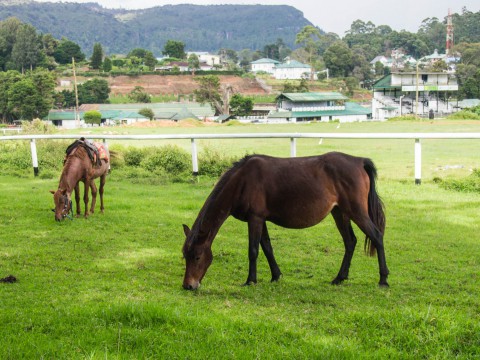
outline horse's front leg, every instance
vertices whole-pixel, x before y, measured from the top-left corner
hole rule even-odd
[[[78,181],[74,188],[74,192],[76,205],[76,217],[80,217],[81,212],[80,199],[80,188],[79,183]]]
[[[245,285],[249,285],[257,283],[257,261],[260,241],[262,236],[263,221],[256,219],[251,219],[248,221],[249,243],[249,248],[248,252],[249,262],[249,270],[247,280]]]
[[[263,229],[260,244],[265,255],[267,259],[271,272],[272,276],[271,281],[278,281],[281,275],[282,275],[274,256],[273,250],[265,221],[263,224]]]
[[[90,182],[90,187],[92,196],[92,200],[90,209],[90,213],[94,213],[95,206],[96,204],[97,192],[97,188],[95,183],[93,179]]]
[[[87,218],[88,218],[89,214],[89,210],[88,206],[89,198],[90,180],[89,179],[85,179],[84,185],[84,204],[85,208],[84,217]]]

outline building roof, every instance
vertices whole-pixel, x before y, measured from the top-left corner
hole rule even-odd
[[[266,58],[263,58],[250,62],[250,64],[280,64],[280,61],[274,60],[275,59]]]
[[[401,88],[401,86],[393,86],[391,85],[392,79],[391,81],[392,78],[391,74],[389,74],[385,76],[376,81],[373,85],[373,89],[390,89]]]
[[[338,116],[367,115],[372,114],[372,109],[363,107],[357,103],[351,102],[345,102],[345,110],[334,110],[312,111],[284,111],[272,113],[267,117],[272,118],[319,118],[322,116]]]
[[[311,66],[300,62],[295,60],[290,60],[284,63],[278,63],[276,66],[277,69],[290,68],[306,68],[310,69],[311,67]]]
[[[85,104],[80,107],[81,111],[90,110],[97,110],[103,113],[105,111],[109,110],[116,111],[137,112],[141,109],[148,108],[152,110],[156,118],[170,119],[174,115],[180,112],[185,108],[199,118],[210,117],[214,116],[215,112],[210,104],[202,104],[195,102],[172,102],[168,103],[139,103],[131,104],[133,103],[123,104]]]
[[[279,95],[279,98],[285,97],[293,102],[316,102],[334,100],[347,100],[348,98],[340,93],[336,92],[306,92],[304,93],[283,93]]]

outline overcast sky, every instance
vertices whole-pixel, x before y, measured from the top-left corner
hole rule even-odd
[[[388,0],[218,0],[187,0],[183,1],[173,0],[70,0],[66,2],[96,2],[107,8],[141,9],[170,4],[179,4],[184,3],[204,5],[215,4],[252,4],[275,5],[290,5],[303,12],[305,17],[315,25],[327,32],[333,32],[343,37],[353,21],[359,19],[366,22],[371,20],[376,26],[383,25],[388,25],[395,30],[406,30],[412,32],[416,32],[424,19],[431,17],[437,17],[440,21],[447,15],[450,8],[453,13],[461,13],[463,6],[472,12],[480,12],[480,0],[398,0],[394,1]],[[42,0],[46,1],[57,1],[55,0]]]

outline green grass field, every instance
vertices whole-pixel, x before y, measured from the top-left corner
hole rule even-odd
[[[331,217],[315,227],[303,230],[289,230],[269,225],[272,244],[283,276],[278,283],[269,283],[270,273],[263,253],[259,257],[257,286],[242,287],[248,268],[246,224],[231,218],[222,227],[213,244],[214,260],[198,291],[189,292],[182,289],[184,266],[181,251],[184,239],[182,224],[191,225],[216,180],[202,177],[195,181],[154,185],[117,177],[114,168],[106,181],[106,213],[56,224],[52,211],[53,200],[49,190],[58,187],[58,179],[41,179],[28,175],[20,177],[0,175],[0,278],[12,274],[19,280],[15,283],[0,283],[0,359],[188,359],[472,359],[480,357],[479,242],[480,193],[446,191],[432,181],[435,176],[461,178],[478,166],[479,143],[471,140],[424,141],[424,182],[419,187],[413,183],[413,143],[404,140],[371,142],[341,140],[318,142],[303,140],[298,143],[298,156],[335,150],[373,157],[379,172],[379,192],[386,205],[387,226],[385,240],[390,289],[378,288],[378,261],[363,254],[363,235],[356,229],[359,241],[350,272],[350,279],[340,286],[329,285],[338,272],[343,254],[343,243]],[[275,140],[274,145],[261,141],[241,140],[221,145],[233,153],[259,152],[289,156],[289,142]],[[403,126],[405,131],[427,131],[430,124],[379,124],[383,133]],[[256,131],[254,126],[210,128],[206,131]],[[374,124],[346,124],[350,131],[369,132]],[[455,127],[446,123],[437,125],[433,131],[455,131]],[[466,123],[461,131],[477,131],[478,125]],[[319,126],[335,124],[311,124],[314,131],[329,131]],[[205,128],[159,130],[197,132]],[[442,170],[442,165],[464,165]],[[302,125],[297,132],[303,132],[310,127]],[[209,142],[201,146],[219,146]]]

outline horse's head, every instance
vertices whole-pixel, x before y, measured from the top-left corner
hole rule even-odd
[[[51,190],[50,192],[53,194],[54,198],[55,209],[51,209],[55,214],[55,220],[60,221],[69,216],[69,214],[72,210],[72,202],[70,198],[70,194],[68,194],[66,190],[59,189],[56,191]]]
[[[193,236],[198,237],[198,235],[194,235],[187,225],[183,225],[184,231],[186,238],[183,248],[183,255],[186,262],[186,269],[183,284],[184,289],[191,290],[197,289],[200,285],[200,283],[204,276],[213,259],[211,248],[211,243],[207,241],[198,241],[198,239],[193,239]]]

